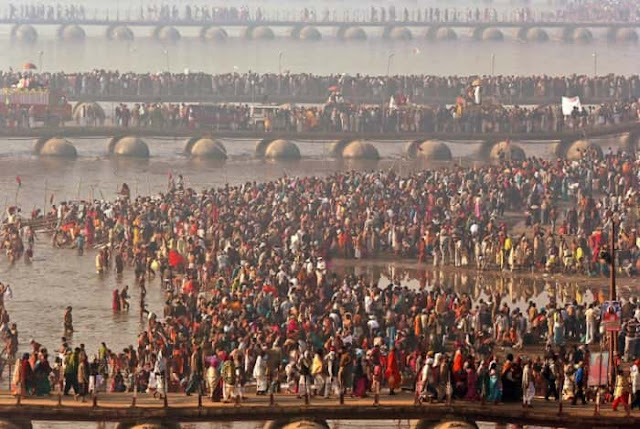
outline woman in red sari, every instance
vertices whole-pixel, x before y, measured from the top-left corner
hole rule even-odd
[[[460,348],[458,348],[455,353],[454,356],[452,371],[455,374],[460,373],[463,371],[463,367],[464,361],[462,352]]]
[[[121,297],[118,289],[117,288],[113,291],[112,296],[112,310],[115,312],[120,312],[121,310]]]
[[[390,391],[390,395],[395,395],[395,390],[400,388],[401,382],[401,377],[395,347],[392,347],[387,357],[387,364],[385,374]]]

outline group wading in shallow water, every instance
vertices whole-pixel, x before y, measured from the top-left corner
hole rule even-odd
[[[3,330],[13,369],[12,382],[14,395],[47,394],[58,389],[84,399],[89,393],[133,391],[164,395],[168,392],[205,395],[218,402],[275,392],[306,397],[364,396],[381,393],[397,394],[403,389],[415,390],[422,401],[481,400],[495,403],[517,401],[529,408],[535,395],[581,403],[594,398],[593,386],[587,384],[592,354],[607,338],[601,318],[604,306],[598,291],[587,302],[583,295],[520,307],[496,290],[482,296],[454,288],[437,276],[428,278],[420,288],[409,288],[396,278],[383,288],[366,276],[341,273],[335,259],[356,260],[390,257],[434,265],[437,269],[450,266],[479,271],[499,271],[508,276],[536,272],[605,278],[611,269],[605,253],[614,216],[616,223],[616,270],[620,276],[637,275],[637,162],[635,156],[621,151],[598,159],[591,152],[579,161],[529,159],[475,167],[452,166],[401,176],[392,171],[336,173],[327,177],[286,177],[267,183],[252,182],[196,192],[185,185],[184,177],[170,174],[167,192],[154,196],[133,196],[126,185],[117,200],[59,204],[46,213],[55,225],[57,252],[68,252],[83,237],[89,260],[95,256],[98,277],[133,277],[133,287],[113,290],[112,310],[126,313],[131,295],[140,295],[140,313],[146,327],[134,344],[119,352],[103,344],[95,355],[70,341],[74,326],[70,306],[63,316],[65,339],[52,356],[35,340],[29,353],[17,360],[17,328],[14,339],[7,312]],[[638,328],[640,308],[635,291],[622,301],[617,380],[610,380],[615,389],[605,395],[615,406],[638,405]],[[161,287],[165,296],[164,309],[145,309],[146,286]],[[15,216],[7,226],[15,240],[28,221]],[[36,375],[47,371],[50,357],[54,362],[47,377]]]
[[[127,266],[133,266],[137,282],[148,274],[155,279],[168,268],[196,264],[207,265],[206,280],[253,254],[269,256],[273,248],[284,249],[298,259],[306,256],[301,249],[308,248],[314,257],[352,259],[387,257],[406,258],[429,264],[490,270],[576,274],[594,277],[609,274],[608,265],[601,259],[601,252],[607,249],[612,216],[619,222],[616,244],[617,267],[624,276],[633,276],[638,272],[637,217],[637,162],[634,155],[621,151],[598,158],[598,153],[588,151],[580,161],[529,159],[522,161],[501,161],[499,165],[467,167],[456,166],[427,170],[404,177],[392,171],[336,173],[328,177],[284,178],[266,183],[253,182],[198,192],[184,187],[183,178],[172,179],[168,193],[132,198],[128,186],[124,186],[117,201],[63,202],[47,210],[46,221],[55,225],[52,241],[55,247],[99,248],[94,254],[97,274],[102,275],[112,270],[121,276]],[[14,215],[4,228],[5,248],[29,232],[29,220]]]

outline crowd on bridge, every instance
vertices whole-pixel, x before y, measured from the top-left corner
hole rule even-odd
[[[319,22],[420,23],[496,23],[593,22],[640,22],[640,11],[637,2],[631,0],[583,1],[570,1],[565,7],[559,7],[553,10],[528,7],[504,9],[471,7],[453,7],[449,8],[433,7],[424,8],[387,6],[372,6],[368,8],[317,8],[278,9],[258,7],[211,6],[199,3],[187,4],[183,6],[164,4],[151,4],[139,7],[110,9],[98,8],[88,12],[83,5],[57,3],[52,5],[46,5],[41,2],[21,3],[17,5],[9,2],[7,17],[11,20],[44,21],[69,21],[90,19],[111,21],[126,20],[134,20],[167,23],[181,23],[206,22],[225,23],[274,21],[297,22]]]
[[[632,0],[575,0],[568,3],[566,7],[562,10],[558,10],[555,15],[556,20],[570,22],[640,22],[640,7],[636,1]]]
[[[638,274],[638,171],[635,157],[622,151],[599,158],[590,151],[579,161],[528,159],[478,167],[450,166],[401,176],[390,171],[336,173],[326,177],[286,177],[266,183],[251,182],[195,192],[181,175],[169,175],[168,191],[154,196],[133,196],[125,183],[117,200],[54,205],[49,213],[56,223],[53,245],[100,249],[91,253],[99,276],[135,276],[134,287],[113,291],[113,311],[130,311],[129,295],[140,296],[139,313],[147,322],[135,345],[119,352],[102,343],[96,355],[65,338],[58,349],[49,353],[37,340],[30,341],[30,351],[16,357],[17,329],[3,310],[3,331],[10,360],[17,359],[12,378],[14,395],[46,394],[56,387],[81,397],[97,391],[204,394],[215,401],[243,400],[254,387],[258,395],[276,392],[295,394],[299,397],[351,395],[359,398],[380,392],[383,387],[393,396],[404,386],[415,390],[422,401],[439,401],[451,396],[458,400],[519,401],[529,407],[534,394],[585,403],[593,395],[588,386],[592,348],[606,339],[600,313],[609,313],[596,292],[591,303],[577,297],[539,307],[532,301],[524,308],[516,307],[490,286],[483,297],[481,284],[469,286],[467,291],[455,290],[439,276],[427,276],[422,287],[412,290],[396,279],[383,288],[365,277],[337,271],[334,259],[364,259],[387,255],[445,266],[491,270],[563,272],[589,276],[608,275],[612,257],[620,274]],[[640,405],[640,343],[640,304],[633,293],[622,301],[615,388],[602,395],[613,400],[613,408]],[[155,283],[163,286],[166,301],[161,313],[145,307],[146,286]],[[6,222],[19,237],[22,230],[18,213]],[[64,332],[74,332],[70,306],[64,316]],[[607,248],[614,219],[616,253]]]
[[[80,73],[0,71],[0,88],[18,86],[21,81],[24,88],[49,88],[62,91],[72,98],[92,99],[126,97],[154,98],[171,97],[219,98],[223,101],[242,101],[286,98],[288,102],[324,100],[332,90],[338,90],[346,99],[372,103],[386,102],[391,95],[403,94],[415,103],[428,103],[433,101],[454,103],[456,97],[464,94],[475,80],[482,79],[483,96],[494,98],[505,104],[530,104],[557,103],[562,96],[580,96],[586,104],[591,100],[597,101],[636,100],[640,97],[640,77],[636,75],[625,76],[619,75],[592,76],[582,75],[551,76],[547,75],[521,76],[474,76],[397,75],[393,76],[355,75],[316,75],[305,73],[262,74],[248,73],[209,74],[205,73],[137,73],[101,70]]]
[[[84,20],[88,18],[84,4],[75,4],[63,3],[47,4],[40,2],[14,4],[12,1],[8,5],[8,11],[5,12],[5,18],[10,20],[41,21],[64,21]]]
[[[131,105],[122,103],[114,108],[113,125],[120,127],[171,129],[182,127],[219,130],[300,133],[327,132],[388,134],[397,133],[457,133],[472,134],[505,133],[523,134],[559,132],[570,130],[591,130],[598,127],[637,122],[640,111],[637,102],[605,104],[574,109],[570,115],[564,115],[560,105],[532,107],[489,105],[476,106],[472,105],[436,106],[394,105],[388,106],[355,105],[338,102],[333,96],[327,104],[320,106],[273,105],[257,106],[234,104],[201,105],[181,103],[138,103]],[[76,123],[82,126],[102,126],[106,124],[104,114],[90,105],[85,105],[76,116]]]

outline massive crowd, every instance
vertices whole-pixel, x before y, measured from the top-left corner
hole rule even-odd
[[[516,308],[497,291],[482,299],[478,290],[460,291],[432,276],[421,289],[410,289],[396,281],[382,288],[365,277],[338,273],[332,269],[333,258],[360,259],[387,255],[445,266],[474,267],[480,270],[546,271],[595,276],[608,274],[611,255],[607,247],[612,219],[617,223],[615,262],[620,274],[638,274],[637,160],[623,151],[598,159],[588,152],[580,162],[532,160],[471,168],[453,166],[400,176],[392,171],[336,173],[328,177],[284,178],[266,183],[251,182],[198,192],[185,186],[183,177],[170,175],[168,191],[155,196],[133,196],[125,183],[117,200],[53,206],[49,216],[57,224],[53,241],[55,246],[100,247],[92,256],[99,276],[132,270],[136,281],[132,289],[114,290],[112,307],[115,312],[129,311],[130,294],[140,295],[140,315],[148,321],[136,344],[119,353],[103,343],[93,357],[82,345],[72,346],[67,336],[54,352],[32,339],[28,353],[17,354],[17,325],[11,325],[3,304],[3,330],[9,360],[17,358],[12,381],[14,395],[47,395],[55,388],[84,398],[88,393],[136,391],[164,395],[168,392],[202,393],[217,402],[245,398],[250,386],[258,395],[275,392],[328,397],[346,393],[359,398],[386,389],[393,395],[402,387],[414,388],[422,401],[439,401],[451,396],[459,400],[518,401],[529,407],[534,394],[585,403],[592,396],[593,346],[606,341],[600,312],[609,314],[600,300],[552,300],[540,308],[531,301],[526,308]],[[640,405],[639,340],[640,307],[633,293],[621,303],[620,355],[615,356],[616,377],[602,397],[612,399],[614,408]],[[161,283],[167,296],[161,314],[145,307],[146,284]],[[3,247],[9,251],[23,240],[18,212],[6,221]],[[64,313],[65,332],[74,331],[71,306]],[[595,384],[606,385],[606,373]]]
[[[497,22],[520,23],[543,22],[637,22],[640,18],[640,10],[637,3],[631,0],[583,1],[571,1],[563,7],[559,7],[554,10],[529,8],[530,7],[504,9],[471,7],[454,7],[448,8],[434,7],[422,8],[394,6],[380,7],[331,9],[327,7],[290,9],[209,6],[195,3],[182,6],[166,4],[151,4],[135,8],[95,9],[87,12],[82,4],[67,4],[21,3],[17,5],[9,3],[6,15],[9,19],[37,21],[67,21],[91,19],[105,19],[109,20],[132,19],[160,22],[246,22],[279,21],[313,22],[320,21],[345,22],[467,22],[474,23]]]
[[[620,274],[637,275],[639,262],[638,173],[636,156],[621,151],[599,158],[588,152],[581,161],[531,159],[477,167],[452,166],[400,176],[393,171],[335,173],[327,177],[286,177],[267,183],[250,182],[197,192],[186,187],[182,176],[169,175],[168,191],[155,196],[133,196],[125,183],[117,200],[53,205],[47,217],[56,223],[53,245],[92,249],[97,275],[106,276],[132,270],[136,280],[132,289],[114,290],[112,307],[115,312],[130,311],[129,294],[140,295],[139,312],[148,321],[136,344],[119,353],[103,343],[94,356],[80,344],[73,347],[68,336],[73,332],[72,308],[68,306],[63,319],[66,334],[57,350],[49,349],[33,339],[28,352],[18,354],[17,328],[0,302],[7,358],[15,363],[11,386],[15,395],[45,395],[56,389],[84,398],[88,393],[134,391],[164,395],[168,392],[202,393],[214,401],[242,399],[254,385],[257,395],[282,391],[301,396],[350,394],[360,398],[387,388],[394,395],[402,387],[414,388],[422,401],[439,401],[451,396],[459,400],[518,401],[529,407],[535,394],[584,403],[592,396],[592,346],[606,341],[600,312],[609,314],[599,299],[587,303],[582,299],[552,300],[540,309],[531,301],[526,308],[515,308],[499,293],[461,292],[433,277],[420,289],[409,289],[396,280],[382,289],[363,276],[337,274],[332,268],[333,258],[360,259],[391,255],[440,266],[473,267],[478,270],[540,271],[595,276],[608,275],[611,256]],[[613,400],[613,408],[640,405],[639,340],[640,306],[634,293],[623,299],[614,388],[602,396]],[[14,207],[4,225],[2,246],[16,261],[28,236]],[[145,307],[146,285],[158,281],[165,289],[166,299],[161,315]],[[616,251],[612,256],[608,247],[612,220],[616,220]],[[606,384],[605,373],[595,385]]]
[[[239,73],[217,74],[195,73],[149,73],[141,74],[102,70],[78,73],[48,72],[41,73],[10,71],[0,72],[0,88],[22,85],[26,88],[46,87],[62,91],[72,98],[129,97],[153,98],[174,97],[218,98],[226,102],[256,100],[280,97],[290,102],[302,101],[324,101],[331,90],[336,88],[348,100],[377,104],[393,95],[403,94],[415,103],[445,102],[453,103],[457,96],[464,95],[475,80],[481,79],[484,97],[491,97],[505,104],[533,104],[558,103],[561,96],[580,96],[586,104],[592,100],[626,101],[640,99],[640,77],[636,75],[627,76],[611,75],[593,77],[584,75],[550,76],[454,76],[408,75],[384,76],[354,75],[273,74]]]
[[[631,0],[579,0],[569,2],[563,10],[558,10],[555,15],[556,19],[560,21],[577,22],[636,22],[640,21],[640,9],[637,1]]]
[[[598,275],[606,270],[599,255],[604,245],[612,211],[619,216],[618,268],[629,275],[637,273],[637,179],[634,157],[622,151],[598,161],[597,154],[588,152],[580,162],[530,160],[472,169],[460,167],[430,171],[405,178],[389,173],[336,175],[329,178],[284,179],[271,183],[205,191],[202,195],[186,192],[190,200],[207,201],[189,209],[190,225],[180,224],[187,235],[203,229],[220,248],[210,249],[210,257],[228,253],[230,245],[237,252],[262,252],[253,248],[264,249],[309,246],[316,256],[356,259],[388,255],[433,262],[435,266],[446,265],[475,267],[479,269],[539,270],[573,272],[585,275]],[[166,209],[184,211],[185,202],[141,199],[128,220],[116,216],[123,202],[96,206],[78,213],[78,207],[62,206],[54,210],[60,226],[54,242],[63,237],[73,242],[80,234],[89,243],[109,241],[111,250],[121,247],[119,239],[153,235],[157,228],[146,224],[159,213],[149,214],[159,204]],[[506,222],[504,213],[516,210],[517,222]],[[190,246],[177,240],[181,249]],[[233,212],[239,220],[232,223]],[[159,255],[148,255],[152,260]]]
[[[354,105],[331,101],[323,106],[268,105],[263,107],[237,104],[207,105],[159,103],[120,104],[114,110],[114,125],[121,127],[139,127],[162,128],[188,127],[207,129],[242,131],[254,130],[296,132],[393,133],[414,133],[437,132],[480,134],[503,132],[516,133],[561,132],[567,130],[588,130],[598,127],[637,121],[640,112],[638,102],[605,104],[574,109],[570,115],[564,115],[559,105],[526,108],[518,106],[508,107],[493,105],[416,106],[410,105],[386,106]],[[92,110],[92,105],[86,105],[76,115],[77,123],[82,126],[105,125],[105,118],[99,110]]]

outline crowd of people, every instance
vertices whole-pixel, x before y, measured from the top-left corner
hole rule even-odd
[[[25,3],[15,4],[11,1],[8,5],[8,10],[5,11],[5,18],[12,20],[39,21],[65,21],[84,20],[88,18],[84,4],[72,4],[66,3],[46,4],[41,2],[37,3]]]
[[[322,106],[271,105],[259,106],[236,104],[201,105],[181,103],[138,103],[131,105],[121,103],[114,108],[113,125],[120,127],[172,128],[181,127],[222,130],[244,131],[289,132],[400,133],[421,133],[438,132],[480,134],[503,132],[520,133],[561,132],[567,130],[589,130],[599,127],[633,122],[637,122],[640,110],[637,102],[605,104],[574,109],[570,115],[564,115],[559,105],[534,107],[505,107],[497,105],[468,106],[383,106],[355,105],[332,101]],[[102,113],[87,108],[76,116],[77,123],[82,126],[102,126],[107,124]]]
[[[231,74],[227,75],[181,74],[135,75],[97,70],[86,74],[45,73],[41,74],[8,72],[0,74],[0,87],[28,90],[48,89],[54,93],[89,99],[103,96],[153,98],[191,96],[205,97],[209,95],[232,102],[228,104],[198,104],[151,102],[130,104],[121,103],[112,111],[113,123],[118,126],[167,127],[183,126],[218,129],[304,132],[313,131],[375,132],[455,132],[472,133],[505,132],[517,133],[558,132],[567,129],[588,129],[599,126],[638,121],[640,82],[638,76],[607,76],[591,78],[585,76],[512,78],[508,77],[466,77],[446,78],[430,76],[399,76],[387,78],[358,76],[336,76]],[[99,108],[86,103],[75,115],[77,122],[86,125],[105,125],[106,114]],[[6,109],[16,111],[13,116],[5,114],[5,123],[24,128],[32,123],[28,106],[10,106]],[[599,105],[589,105],[576,109],[569,114],[561,110],[560,99],[562,95],[578,96],[586,104],[591,100],[605,99],[610,100]],[[325,99],[325,105],[295,105],[296,100],[310,98]],[[522,100],[550,100],[549,104],[521,106],[517,101]],[[279,106],[268,102],[275,95],[287,100],[289,104]],[[257,100],[262,100],[259,121],[254,114]],[[234,101],[252,98],[252,106]]]
[[[550,280],[556,276],[603,283],[613,268],[620,277],[640,276],[640,156],[618,148],[603,154],[591,147],[578,160],[498,157],[495,164],[466,166],[453,164],[401,174],[393,170],[335,172],[322,177],[284,177],[267,182],[253,181],[200,190],[190,188],[181,174],[169,173],[167,190],[156,195],[134,195],[125,183],[115,200],[50,203],[42,218],[36,208],[28,220],[16,206],[7,208],[0,231],[0,245],[10,264],[32,261],[37,237],[34,224],[51,225],[51,244],[61,253],[75,248],[79,258],[89,259],[101,279],[128,278],[128,285],[112,290],[113,313],[139,312],[143,331],[122,351],[101,342],[97,350],[89,350],[74,331],[73,307],[61,310],[62,340],[53,345],[50,338],[31,338],[27,350],[20,350],[18,324],[34,322],[10,319],[11,285],[0,283],[0,377],[9,370],[13,396],[72,395],[84,401],[95,393],[135,392],[165,398],[170,394],[203,395],[212,401],[241,402],[250,395],[289,394],[299,398],[392,395],[411,389],[419,402],[461,401],[516,402],[531,408],[535,397],[580,403],[608,401],[614,410],[640,408],[640,302],[633,286],[621,292],[619,308],[604,299],[605,290],[598,284],[587,300],[583,291],[571,297],[553,289],[542,303],[528,290],[526,306],[515,304],[497,284],[531,276]],[[385,76],[316,76],[308,74],[134,74],[96,70],[85,74],[0,72],[0,87],[47,88],[77,97],[120,96],[146,97],[185,96],[250,97],[267,101],[270,96],[330,98],[323,106],[262,106],[260,126],[267,131],[420,132],[516,133],[591,127],[639,120],[639,76],[487,77]],[[417,10],[374,7],[361,13],[308,10],[275,16],[282,19],[321,20],[424,21],[639,20],[637,1],[609,0],[603,2],[577,1],[561,11],[537,16],[525,8],[501,18],[495,10],[436,8]],[[151,102],[116,105],[113,119],[119,127],[228,126],[239,130],[257,127],[255,106],[243,104],[199,104]],[[139,10],[139,19],[203,21],[273,20],[259,9],[153,5]],[[419,287],[410,287],[392,274],[386,286],[343,266],[380,258],[408,261],[424,272]],[[82,6],[9,4],[10,19],[77,20],[87,17]],[[608,100],[602,104],[562,114],[557,100],[563,95]],[[96,105],[86,104],[74,118],[85,126],[101,121]],[[607,349],[614,337],[618,345],[609,372],[599,363],[597,350]],[[163,308],[147,308],[147,287],[162,288]],[[482,96],[512,103],[476,103],[467,96],[470,87],[482,88]],[[520,107],[517,100],[551,98],[552,106]],[[440,96],[436,107],[419,104]],[[31,123],[27,109],[15,113]],[[618,323],[619,332],[610,334],[607,328]],[[455,270],[457,281],[446,280]]]
[[[72,346],[67,336],[52,355],[36,340],[30,341],[31,349],[15,362],[12,386],[16,395],[45,394],[56,388],[83,398],[89,393],[134,391],[163,396],[170,392],[206,395],[214,401],[241,401],[255,385],[256,394],[289,393],[299,397],[379,394],[384,387],[392,395],[407,387],[425,401],[457,400],[518,401],[530,407],[534,395],[583,403],[593,399],[592,346],[608,343],[600,313],[610,314],[597,294],[592,301],[551,299],[540,308],[531,300],[525,309],[513,306],[498,292],[479,297],[479,290],[455,291],[437,275],[427,278],[423,287],[410,289],[394,279],[384,288],[365,277],[339,272],[332,267],[334,258],[361,259],[390,255],[440,266],[473,267],[479,270],[546,271],[595,276],[608,274],[612,257],[620,274],[638,274],[637,160],[631,155],[620,151],[598,159],[588,152],[581,161],[531,159],[478,167],[451,166],[401,176],[392,171],[335,173],[327,177],[286,177],[267,183],[250,182],[197,192],[185,186],[184,177],[169,175],[168,191],[155,196],[133,196],[125,183],[117,200],[53,206],[48,216],[56,221],[54,244],[100,249],[92,254],[98,275],[132,275],[136,280],[131,290],[113,292],[113,311],[127,311],[129,294],[140,295],[140,314],[147,322],[135,345],[117,353],[103,343],[93,357],[82,345]],[[615,356],[616,377],[602,397],[613,401],[614,408],[640,405],[639,339],[640,305],[634,293],[621,301],[619,355]],[[147,284],[160,283],[166,296],[163,310],[147,310],[144,301]],[[14,339],[7,315],[3,328],[8,351]],[[608,249],[612,221],[616,221],[615,254]],[[64,316],[65,333],[74,331],[70,306]],[[597,385],[606,385],[607,374],[599,374]],[[20,217],[10,219],[20,232]]]
[[[568,2],[565,8],[556,12],[555,16],[558,21],[573,22],[636,22],[640,21],[640,8],[637,2],[633,0],[576,0]]]
[[[460,167],[431,171],[404,178],[391,173],[335,175],[329,178],[286,179],[268,184],[208,191],[191,197],[206,200],[213,208],[199,210],[199,217],[193,215],[189,226],[181,225],[191,231],[217,227],[208,216],[218,219],[224,212],[228,218],[241,204],[243,221],[214,232],[218,238],[240,252],[256,246],[290,246],[302,239],[325,257],[368,258],[387,254],[431,262],[436,266],[449,265],[482,269],[561,271],[593,276],[606,272],[599,253],[607,246],[607,234],[613,211],[619,216],[617,247],[618,269],[630,276],[638,273],[637,221],[637,177],[634,157],[624,152],[610,154],[598,161],[596,152],[587,152],[580,162],[531,160],[472,169]],[[143,214],[128,221],[115,215],[118,206],[106,203],[78,212],[78,206],[63,205],[52,210],[59,224],[54,241],[64,236],[70,244],[79,237],[88,243],[108,241],[112,250],[118,247],[115,238],[153,234],[157,228],[148,228],[140,222],[149,217],[150,207],[172,203],[142,199],[139,204],[145,207]],[[503,219],[505,212],[516,211],[518,221],[509,223]],[[316,197],[298,196],[298,189],[315,189]],[[277,212],[269,214],[267,225],[260,218],[267,215],[267,207],[276,207]],[[221,257],[227,252],[222,248],[214,256]]]
[[[213,6],[195,3],[182,6],[167,4],[151,4],[137,8],[95,9],[87,13],[84,5],[64,4],[46,5],[42,3],[22,3],[18,5],[9,2],[7,17],[14,20],[45,21],[69,21],[91,19],[104,19],[116,21],[120,19],[175,23],[210,22],[225,23],[275,21],[312,22],[371,22],[454,23],[458,22],[481,23],[499,22],[512,23],[575,22],[638,22],[640,18],[640,10],[637,3],[631,0],[609,0],[605,1],[573,1],[554,10],[527,7],[503,9],[499,10],[492,7],[453,7],[449,8],[433,7],[420,8],[399,6],[331,9],[327,7],[290,9],[257,7]]]
[[[506,104],[534,104],[557,103],[562,96],[581,97],[583,102],[618,101],[637,100],[640,96],[640,77],[636,75],[625,76],[619,75],[594,76],[578,75],[554,76],[450,76],[416,75],[379,76],[361,75],[322,75],[285,73],[281,74],[233,73],[223,74],[191,73],[123,73],[118,71],[95,70],[81,73],[0,71],[0,88],[18,86],[29,89],[38,88],[48,88],[61,91],[71,98],[92,99],[126,97],[154,98],[169,97],[196,97],[200,99],[217,98],[226,102],[286,98],[286,102],[307,101],[324,101],[331,90],[338,90],[346,99],[360,102],[379,103],[393,95],[403,94],[413,102],[427,104],[433,102],[453,103],[456,97],[464,94],[474,81],[481,78],[484,95]]]

